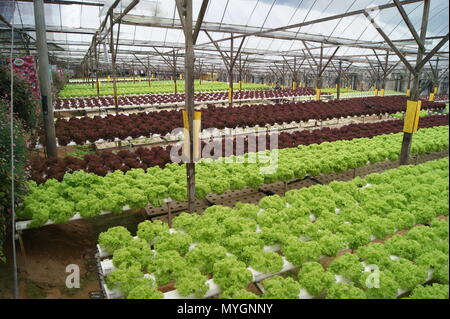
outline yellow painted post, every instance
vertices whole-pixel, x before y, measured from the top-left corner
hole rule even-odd
[[[375,96],[378,96],[378,89],[375,89]]]
[[[435,93],[430,93],[429,97],[429,101],[433,102],[435,99]]]
[[[201,153],[200,149],[201,145],[200,139],[201,127],[201,112],[194,112],[194,140],[193,138],[194,144],[194,160],[196,161],[201,157]]]
[[[189,148],[190,150],[189,143],[189,125],[187,113],[185,110],[182,110],[183,122],[184,130],[183,128],[184,138],[184,143],[182,151],[182,153],[185,158],[189,158]]]
[[[408,133],[412,133],[417,132],[418,128],[419,119],[420,117],[421,101],[414,101],[408,100],[407,103],[407,108],[404,123],[403,132]]]
[[[98,81],[98,87],[100,88],[102,86],[102,82],[100,81]]]
[[[316,95],[315,99],[316,101],[320,101],[321,89],[316,89]]]
[[[194,136],[193,140],[194,144],[194,160],[198,160],[201,155],[200,149],[201,145],[200,141],[201,125],[201,112],[194,112],[194,133],[193,131]],[[187,113],[184,109],[182,112],[184,128],[184,139],[183,156],[189,159],[189,153],[190,149],[189,144],[190,143],[189,136],[189,126]]]
[[[111,82],[111,78],[108,74],[107,78],[109,82]]]
[[[406,96],[409,97],[410,97],[410,91],[409,87],[406,91]]]
[[[381,93],[380,96],[383,97],[385,96],[385,89],[381,89]]]
[[[433,91],[434,94],[436,95],[438,91],[438,89],[436,86]]]
[[[232,102],[232,90],[229,86],[228,91],[228,100],[231,105]]]
[[[183,79],[183,75],[181,73],[179,78],[180,78],[181,81]]]

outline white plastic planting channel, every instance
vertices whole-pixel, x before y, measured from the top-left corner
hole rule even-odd
[[[262,127],[258,125],[250,127],[241,128],[243,127],[226,128],[222,130],[215,129],[218,131],[234,130],[235,132],[241,130],[245,132],[255,133],[255,129],[261,132],[266,131],[275,131],[281,129],[285,130],[294,129],[311,128],[311,127],[305,125],[311,125],[320,123],[320,120],[310,119],[311,120],[297,122],[293,121],[289,123],[276,123],[272,125],[268,124]],[[139,140],[150,139],[160,137],[158,134],[152,134],[150,137],[142,136],[135,138],[129,136],[124,139],[114,138],[114,140],[106,140],[100,139],[96,141],[87,141],[81,145],[98,144],[116,142],[127,142],[134,141],[135,144],[139,144]],[[386,116],[390,120],[396,120],[389,117],[389,113],[384,114],[370,114],[333,118],[323,121],[322,120],[322,125],[314,125],[312,128],[316,128],[319,129],[328,125],[323,123],[329,121],[336,121],[355,118],[368,117],[376,115]],[[208,128],[202,130],[201,135],[202,135],[201,139],[209,138],[211,134]],[[181,131],[180,135],[173,136],[168,133],[163,137],[168,138],[175,140],[184,135]],[[67,144],[67,146],[75,146],[79,144],[72,141]],[[36,144],[35,149],[40,149],[44,147],[41,144]],[[231,136],[224,133],[220,136]],[[106,115],[99,115],[102,117],[106,117]],[[338,123],[328,124],[329,125],[334,125]],[[131,114],[122,114],[128,116]],[[56,146],[60,146],[58,142]],[[206,137],[202,136],[206,135]]]
[[[16,227],[16,231],[22,231],[27,229],[30,228],[30,224],[32,223],[32,220],[27,220],[25,221],[17,221],[15,227]],[[73,217],[68,220],[68,221],[72,221],[84,219],[85,218],[81,216],[79,212],[76,212]],[[38,227],[40,227],[57,224],[53,221],[49,219],[46,223],[41,226]],[[113,213],[109,211],[101,211],[97,216],[108,215]],[[130,211],[131,207],[127,205],[124,205],[122,209],[123,212]],[[172,199],[168,198],[163,200],[166,204],[172,201]]]

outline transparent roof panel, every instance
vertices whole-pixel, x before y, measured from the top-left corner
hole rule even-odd
[[[229,37],[231,31],[236,36],[248,32],[256,32],[270,28],[276,28],[352,11],[368,8],[375,21],[392,40],[412,39],[412,35],[395,7],[378,11],[376,6],[393,2],[388,0],[210,0],[203,24],[215,41]],[[299,28],[292,28],[259,37],[252,36],[246,38],[243,47],[243,54],[256,63],[279,61],[283,61],[282,55],[304,57],[305,47],[300,39],[305,40],[313,55],[317,56],[320,52],[320,41],[325,42],[323,53],[326,58],[335,52],[337,43],[346,43],[336,52],[336,57],[353,59],[357,64],[367,56],[374,61],[372,47],[382,49],[378,51],[380,55],[385,54],[387,44],[363,14],[303,26]],[[120,28],[120,49],[125,58],[133,59],[132,52],[156,54],[152,46],[157,46],[160,53],[171,52],[173,47],[181,48],[180,53],[184,52],[184,35],[182,30],[175,27],[180,25],[179,19],[174,0],[142,0],[125,16]],[[63,4],[45,3],[48,42],[58,50],[65,49],[57,55],[78,56],[87,51],[95,33],[104,19],[110,7],[117,0],[76,0],[83,4]],[[35,39],[33,2],[27,1],[18,1],[13,14],[8,12],[5,5],[8,1],[0,1],[0,13],[11,20],[17,28],[25,27],[29,35]],[[441,36],[447,34],[449,29],[448,16],[449,3],[445,0],[431,0],[427,36]],[[210,43],[201,47],[197,47],[197,54],[215,62],[222,60],[204,32],[200,32],[197,44]],[[420,1],[403,6],[416,30],[420,28],[424,2]],[[116,19],[134,0],[121,0],[113,12]],[[417,45],[413,42],[398,44],[403,50],[417,51]],[[195,21],[202,4],[202,0],[193,0],[193,13]],[[431,50],[440,40],[439,39],[426,41],[427,50]],[[225,50],[229,50],[231,41],[223,41],[218,44]],[[357,48],[355,42],[364,43],[369,48]],[[234,40],[235,51],[240,44],[241,38]],[[391,54],[390,61],[398,61],[398,57]],[[448,51],[448,42],[440,51]],[[108,22],[103,34],[110,28]],[[294,41],[286,39],[294,37],[299,39]],[[139,26],[141,22],[148,26]],[[155,61],[162,61],[159,56]],[[414,59],[411,54],[408,59]],[[113,29],[117,33],[118,27]]]

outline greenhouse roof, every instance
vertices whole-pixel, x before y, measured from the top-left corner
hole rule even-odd
[[[393,1],[386,0],[209,0],[195,49],[197,58],[209,65],[223,66],[221,55],[217,50],[216,45],[223,51],[228,52],[231,48],[230,37],[234,37],[233,43],[235,52],[241,45],[241,58],[255,68],[265,68],[297,59],[299,63],[305,59],[303,66],[314,66],[322,49],[325,62],[331,57],[353,67],[368,67],[370,63],[377,64],[379,60],[384,63],[385,55],[389,53],[388,65],[405,69],[399,58],[365,15],[365,11],[414,66],[418,46]],[[98,46],[101,62],[109,62],[109,36],[110,23],[106,23],[108,13],[112,12],[114,20],[114,40],[119,36],[117,62],[133,61],[138,65],[143,58],[150,59],[152,64],[164,64],[165,60],[161,55],[168,55],[174,52],[181,57],[178,66],[183,66],[182,57],[184,53],[184,35],[174,0],[45,0],[47,41],[52,55],[61,61],[78,64],[84,59],[92,46],[95,35],[103,42]],[[10,31],[11,23],[20,33],[15,38],[17,48],[22,50],[28,47],[34,49],[35,30],[33,4],[32,0],[8,0],[0,2],[0,34]],[[449,24],[448,10],[449,4],[447,0],[431,0],[428,23],[426,51],[431,51],[448,34]],[[424,0],[402,1],[404,10],[415,29],[420,30]],[[448,40],[438,51],[441,66],[448,67]],[[2,50],[10,50],[10,38],[3,35],[0,40]],[[202,0],[193,0],[194,21],[202,6]],[[28,43],[23,34],[29,39]]]

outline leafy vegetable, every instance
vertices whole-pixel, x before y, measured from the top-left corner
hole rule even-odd
[[[326,299],[366,299],[366,296],[364,291],[354,286],[353,282],[347,283],[339,282],[333,284],[328,291],[327,296],[326,294]]]
[[[305,288],[310,295],[315,296],[320,296],[326,292],[335,281],[335,279],[333,275],[325,270],[322,265],[316,262],[308,262],[303,264],[298,274],[299,282],[302,288]]]
[[[118,249],[125,247],[130,244],[133,239],[129,231],[124,227],[120,226],[116,226],[109,229],[105,232],[100,233],[99,238],[99,243],[101,247],[110,253],[114,253]]]
[[[232,288],[244,288],[251,282],[252,278],[252,274],[246,267],[245,263],[239,261],[233,256],[228,256],[216,262],[213,267],[213,278],[216,283],[224,290]]]
[[[263,281],[263,285],[266,290],[263,295],[264,298],[271,299],[298,299],[300,292],[300,286],[298,282],[289,277],[285,278],[280,276],[276,276],[271,278],[270,278]]]

